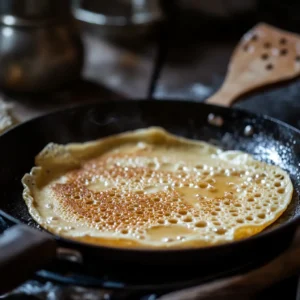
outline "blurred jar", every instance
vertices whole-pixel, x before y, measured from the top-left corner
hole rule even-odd
[[[71,12],[71,2],[67,0],[0,0],[0,87],[15,92],[28,92],[32,93],[43,92],[56,89],[79,78],[83,67],[83,46]]]
[[[94,32],[99,36],[112,39],[116,39],[135,40],[148,35],[148,34],[153,32],[157,25],[162,19],[162,13],[160,7],[159,0],[112,0],[108,1],[90,0],[73,0],[74,12],[75,17],[85,25],[85,28],[88,28],[89,32]]]

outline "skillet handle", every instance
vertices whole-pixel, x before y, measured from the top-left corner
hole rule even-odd
[[[45,264],[55,257],[56,253],[56,245],[55,241],[51,236],[51,235],[37,230],[25,225],[17,225],[5,231],[0,237],[0,295],[9,291],[28,279]]]
[[[229,278],[217,280],[213,282],[175,292],[162,296],[157,300],[179,300],[183,299],[188,300],[238,300],[242,299],[244,300],[253,299],[256,294],[276,283],[284,279],[300,273],[300,229],[298,229],[293,242],[290,248],[270,262],[259,268],[242,275],[234,276]]]

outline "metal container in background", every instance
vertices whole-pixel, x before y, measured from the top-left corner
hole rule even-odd
[[[93,32],[99,37],[113,39],[137,40],[146,36],[152,33],[156,27],[157,24],[164,18],[159,4],[159,0],[112,0],[108,1],[92,0],[73,0],[73,9],[75,18],[81,22],[89,32]]]
[[[83,45],[75,22],[71,12],[71,1],[67,0],[0,0],[0,87],[7,90],[17,92],[28,92],[33,93],[54,90],[65,84],[72,82],[80,77],[83,65]]]

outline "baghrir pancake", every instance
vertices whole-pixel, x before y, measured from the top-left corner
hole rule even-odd
[[[292,198],[293,188],[289,175],[278,167],[254,160],[251,155],[238,151],[224,151],[205,142],[191,140],[173,135],[158,126],[115,135],[90,142],[61,145],[50,143],[36,156],[35,165],[29,174],[25,174],[22,180],[24,188],[23,197],[33,218],[43,227],[53,233],[68,238],[88,243],[117,247],[150,248],[198,247],[227,242],[255,235],[277,220],[286,209]]]

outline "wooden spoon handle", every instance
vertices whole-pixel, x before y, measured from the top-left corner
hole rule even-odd
[[[298,230],[292,245],[288,250],[267,264],[246,274],[232,277],[227,279],[219,280],[214,282],[172,293],[160,297],[159,300],[181,300],[179,299],[192,300],[242,300],[251,299],[251,296],[279,281],[294,275],[300,272],[300,230]]]
[[[206,100],[206,103],[222,106],[225,106],[230,107],[236,100],[240,95],[240,91],[236,86],[228,84],[225,81],[222,87],[214,94]]]

